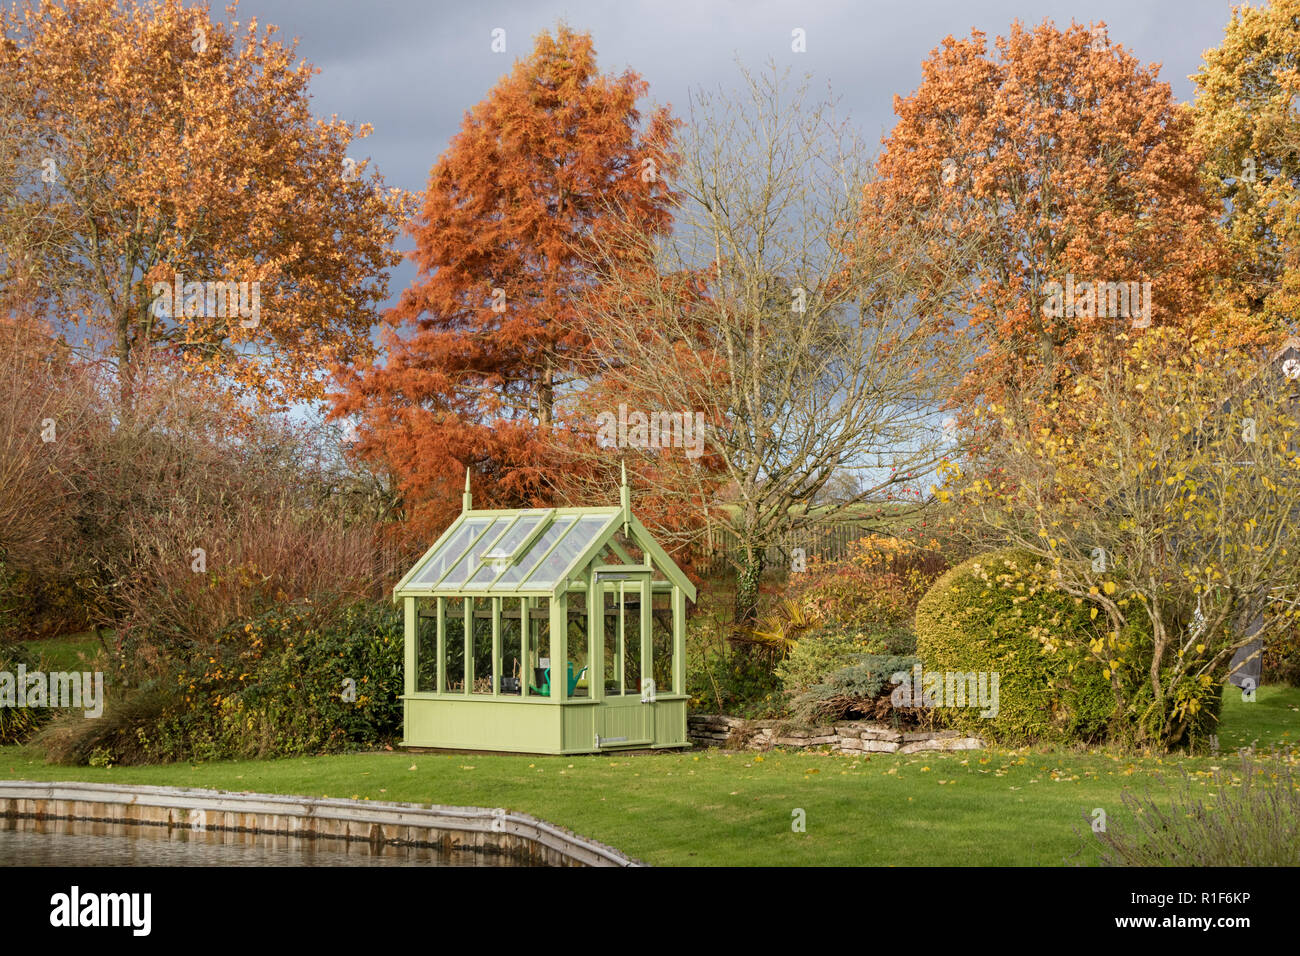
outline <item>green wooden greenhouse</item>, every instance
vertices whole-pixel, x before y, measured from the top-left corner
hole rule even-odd
[[[621,506],[519,510],[473,510],[467,473],[462,513],[394,588],[394,600],[403,602],[405,617],[404,746],[562,754],[686,746],[685,639],[686,600],[695,601],[695,587],[631,512],[626,477],[620,490]]]

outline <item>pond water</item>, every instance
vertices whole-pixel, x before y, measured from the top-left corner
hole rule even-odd
[[[507,856],[466,851],[445,852],[438,848],[391,846],[373,847],[366,843],[329,839],[308,839],[277,835],[159,827],[83,821],[18,819],[0,821],[0,866],[110,866],[141,867],[158,866],[362,866],[512,866],[521,864]]]

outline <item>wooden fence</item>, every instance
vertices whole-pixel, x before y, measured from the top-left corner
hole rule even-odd
[[[766,548],[764,563],[766,567],[791,566],[795,556],[794,549],[802,548],[805,561],[814,557],[826,560],[840,560],[848,555],[852,543],[880,529],[879,521],[867,519],[845,519],[837,521],[821,523],[786,532]],[[733,564],[743,563],[743,551],[736,536],[726,529],[712,528],[709,533],[702,549],[703,557],[698,566],[706,574],[720,572]]]

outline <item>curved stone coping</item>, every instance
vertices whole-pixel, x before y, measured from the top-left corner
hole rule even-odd
[[[206,829],[224,829],[385,842],[441,842],[451,833],[470,835],[475,846],[502,849],[523,846],[544,862],[594,866],[645,866],[617,850],[531,816],[499,809],[352,800],[142,785],[134,786],[83,782],[0,780],[0,816],[31,816],[187,827],[192,812],[203,811]],[[157,811],[186,811],[183,819],[160,815]],[[406,829],[404,838],[389,835],[400,829]],[[429,840],[419,840],[421,830]]]

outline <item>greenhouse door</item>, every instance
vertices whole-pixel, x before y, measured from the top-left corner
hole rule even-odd
[[[651,644],[651,609],[650,574],[648,570],[603,568],[596,572],[602,646],[603,700],[597,720],[598,745],[600,749],[651,745],[654,740],[654,691],[650,664]]]

